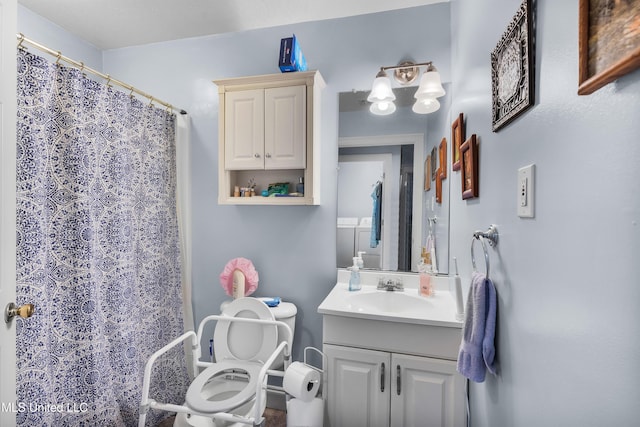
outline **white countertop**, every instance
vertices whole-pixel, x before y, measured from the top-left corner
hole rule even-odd
[[[419,296],[418,292],[419,276],[414,274],[362,270],[361,275],[362,289],[358,291],[348,291],[349,270],[338,270],[337,283],[318,308],[318,312],[325,315],[332,315],[395,322],[458,328],[462,328],[462,321],[456,319],[456,308],[455,295],[450,291],[451,282],[449,277],[443,276],[432,277],[432,281],[435,291],[435,295],[428,297]],[[395,291],[377,290],[376,286],[379,277],[396,280],[401,279],[404,285],[404,291]]]

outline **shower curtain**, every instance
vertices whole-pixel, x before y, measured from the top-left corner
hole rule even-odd
[[[23,426],[136,426],[144,366],[149,355],[183,332],[180,246],[176,204],[175,116],[83,75],[81,71],[49,62],[43,58],[18,49],[17,234],[17,303],[33,302],[37,308],[32,318],[17,321],[17,424]],[[163,402],[181,403],[189,381],[182,348],[159,360],[153,375],[151,397]],[[148,418],[151,426],[167,415],[151,411]]]

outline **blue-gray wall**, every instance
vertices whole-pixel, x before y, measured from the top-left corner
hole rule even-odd
[[[460,183],[452,179],[451,253],[459,257],[462,277],[469,279],[471,271],[469,249],[472,232],[496,223],[500,233],[499,245],[490,252],[491,272],[499,297],[496,349],[500,366],[500,375],[470,388],[473,427],[522,426],[638,426],[637,406],[640,401],[640,278],[640,198],[634,188],[640,181],[640,71],[634,72],[588,96],[578,96],[578,0],[537,0],[536,105],[498,133],[491,132],[491,84],[490,54],[522,1],[518,0],[452,0],[451,6],[452,24],[453,113],[465,113],[467,134],[479,135],[480,197],[466,202],[459,197]],[[517,168],[536,163],[535,219],[519,219],[516,214]]]
[[[196,323],[206,315],[218,312],[220,303],[227,298],[219,284],[218,277],[228,259],[241,256],[251,259],[260,274],[259,295],[279,295],[298,306],[295,355],[300,360],[303,346],[322,346],[322,320],[316,309],[336,281],[336,227],[338,107],[338,92],[353,90],[368,90],[380,66],[397,64],[401,59],[410,57],[418,62],[433,60],[446,81],[450,81],[450,56],[449,3],[433,6],[214,36],[181,40],[104,52],[104,71],[164,100],[187,110],[192,115],[193,267],[193,300]],[[322,205],[309,207],[249,206],[218,206],[217,201],[218,159],[218,95],[213,79],[250,75],[276,73],[280,39],[293,33],[299,38],[310,69],[319,69],[328,84],[322,95],[321,148]],[[407,28],[413,34],[407,38]]]
[[[61,53],[65,56],[75,60],[82,61],[85,65],[98,71],[102,71],[102,51],[98,49],[89,43],[79,38],[74,36],[59,26],[45,19],[26,8],[18,4],[18,32],[22,33],[28,38]],[[29,50],[35,54],[43,55],[41,52],[25,44]]]

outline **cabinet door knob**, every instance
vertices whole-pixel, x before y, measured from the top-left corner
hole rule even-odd
[[[270,153],[266,153],[265,157],[267,158],[271,158],[271,154]]]
[[[401,369],[400,365],[397,365],[397,395],[400,395],[401,393]]]
[[[254,156],[256,158],[260,158],[260,154],[259,153],[255,153]]]
[[[380,390],[383,394],[384,393],[385,373],[385,363],[382,363],[381,366],[380,386]]]

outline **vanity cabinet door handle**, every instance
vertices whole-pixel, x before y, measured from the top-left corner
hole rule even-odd
[[[381,366],[380,386],[380,389],[382,393],[384,393],[385,377],[385,363],[382,363]]]
[[[400,395],[401,393],[401,369],[400,365],[397,365],[397,395]]]

